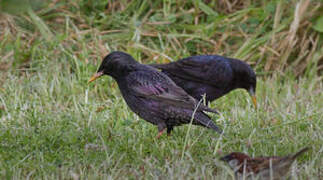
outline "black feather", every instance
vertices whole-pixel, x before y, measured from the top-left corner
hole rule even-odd
[[[212,101],[226,94],[235,89],[239,88],[243,88],[249,91],[252,89],[255,93],[256,87],[256,76],[254,72],[250,66],[244,62],[236,59],[227,58],[222,56],[214,55],[203,55],[199,56],[193,56],[186,58],[173,62],[166,64],[151,64],[152,67],[159,69],[169,77],[179,86],[185,90],[190,95],[197,99],[201,99],[205,93],[207,102]]]
[[[170,132],[174,126],[190,123],[193,112],[198,104],[198,101],[185,92],[182,88],[178,86],[167,76],[165,74],[150,66],[141,64],[136,61],[128,54],[121,52],[113,52],[104,58],[104,59],[98,71],[111,76],[116,80],[123,97],[130,108],[133,111],[145,120],[155,125],[157,125],[160,132],[167,128],[167,132]],[[193,120],[193,124],[210,128],[221,134],[221,129],[214,124],[214,122],[202,111],[216,112],[216,110],[207,107],[203,105],[198,106]]]

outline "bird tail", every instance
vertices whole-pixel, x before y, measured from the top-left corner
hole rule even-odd
[[[292,159],[295,159],[299,156],[305,152],[309,150],[309,147],[306,147],[302,149],[298,152],[296,153],[292,156]]]
[[[203,112],[198,112],[200,113],[196,113],[194,119],[201,125],[207,127],[216,131],[217,133],[222,134],[222,129],[217,126],[211,119],[208,115]]]

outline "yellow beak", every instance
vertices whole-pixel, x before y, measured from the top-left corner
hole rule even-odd
[[[256,96],[254,88],[250,88],[249,87],[248,92],[250,95],[252,99],[252,101],[255,107],[255,109],[257,109],[257,105]]]
[[[88,83],[89,83],[95,80],[103,75],[103,72],[98,72],[96,73],[89,79]]]
[[[253,103],[255,107],[255,109],[257,109],[257,105],[256,96],[254,95],[252,96],[251,96]]]

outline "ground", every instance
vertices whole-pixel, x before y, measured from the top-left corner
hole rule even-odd
[[[1,14],[3,27],[0,40],[0,179],[105,179],[109,178],[150,179],[221,179],[232,178],[232,171],[218,158],[232,151],[246,152],[252,156],[269,155],[286,155],[297,151],[306,146],[311,147],[309,151],[299,158],[292,171],[292,177],[300,179],[321,179],[323,175],[322,151],[323,137],[323,87],[320,62],[323,56],[322,48],[322,34],[311,27],[311,23],[315,25],[318,11],[322,4],[313,0],[306,11],[297,9],[297,1],[287,4],[280,1],[269,1],[244,7],[234,6],[230,9],[204,1],[193,3],[165,1],[152,4],[122,1],[109,3],[107,8],[104,0],[90,3],[80,0],[71,3],[63,1],[43,4],[47,8],[28,10],[23,15]],[[157,128],[136,116],[127,106],[122,98],[115,81],[111,78],[106,76],[89,85],[87,81],[96,70],[103,57],[112,50],[121,50],[129,53],[142,63],[167,62],[191,55],[200,54],[218,54],[241,59],[251,64],[257,74],[257,91],[258,109],[254,108],[247,92],[243,90],[236,90],[212,103],[211,107],[219,108],[221,115],[209,115],[225,131],[223,136],[205,128],[187,125],[176,127],[170,137],[165,135],[156,140]],[[304,20],[300,20],[297,33],[293,33],[295,18],[295,12],[305,13]],[[289,38],[296,42],[292,47],[289,43]]]

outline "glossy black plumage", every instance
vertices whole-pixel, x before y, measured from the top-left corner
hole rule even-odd
[[[128,54],[121,52],[112,52],[104,58],[97,72],[90,80],[90,82],[103,75],[110,75],[116,80],[122,95],[130,109],[146,121],[158,126],[160,134],[166,129],[169,134],[174,126],[190,123],[190,122],[194,109],[198,103],[198,101],[189,95],[181,88],[176,85],[169,77],[155,69],[147,65],[141,64],[136,61]],[[193,124],[211,128],[219,133],[223,132],[213,122],[208,115],[202,111],[217,112],[201,104],[196,111],[193,122]]]
[[[179,86],[185,90],[190,95],[197,99],[201,99],[205,93],[207,102],[212,101],[220,97],[237,88],[244,88],[254,97],[255,92],[256,88],[256,76],[254,72],[250,66],[244,62],[238,60],[216,55],[202,55],[200,56],[193,56],[186,58],[173,62],[166,64],[152,64],[151,66],[159,69],[169,77]],[[255,105],[256,105],[255,97],[253,100]]]

